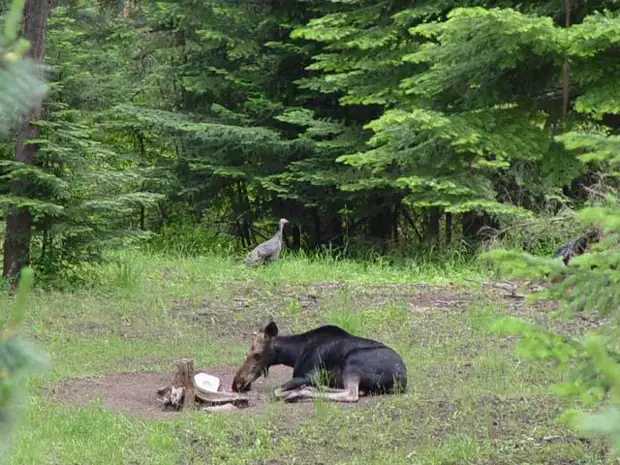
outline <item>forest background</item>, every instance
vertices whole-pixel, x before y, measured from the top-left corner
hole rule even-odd
[[[131,245],[176,256],[237,255],[273,233],[278,218],[287,217],[286,239],[288,252],[396,264],[429,259],[441,264],[451,260],[476,261],[481,247],[503,245],[486,256],[510,273],[562,280],[549,292],[571,311],[589,311],[599,318],[617,316],[620,213],[618,206],[620,99],[620,18],[617,1],[417,1],[233,1],[87,2],[27,0],[24,7],[23,35],[30,41],[30,57],[46,63],[47,93],[33,76],[44,71],[22,58],[16,22],[3,21],[0,127],[5,137],[0,145],[0,165],[4,275],[10,282],[29,264],[40,286],[67,290],[88,284],[86,269]],[[618,339],[563,340],[512,320],[504,329],[522,333],[532,355],[570,365],[567,361],[581,361],[569,391],[602,403],[609,393],[616,404],[620,398],[617,364]],[[546,259],[558,245],[595,225],[605,237],[596,250],[567,268]],[[617,436],[619,415],[613,408],[587,426]],[[2,334],[3,344],[10,346],[14,328],[10,322]],[[31,109],[21,124],[12,125],[16,110]],[[5,1],[1,6],[4,20],[11,5]]]
[[[456,2],[341,1],[257,2],[250,1],[58,2],[49,5],[42,27],[50,88],[39,114],[29,157],[15,152],[15,135],[0,146],[4,222],[4,276],[15,276],[24,262],[38,268],[42,280],[66,283],[77,276],[76,265],[101,259],[105,250],[147,240],[150,248],[196,254],[215,250],[242,251],[271,235],[280,216],[289,219],[284,238],[291,251],[327,250],[339,256],[366,258],[428,256],[448,251],[463,256],[475,251],[480,239],[512,237],[511,246],[547,255],[564,240],[584,232],[571,212],[612,192],[617,181],[609,167],[619,123],[616,2]]]

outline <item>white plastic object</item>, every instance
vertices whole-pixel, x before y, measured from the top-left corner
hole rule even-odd
[[[205,391],[213,392],[217,392],[219,388],[220,384],[220,380],[218,377],[205,373],[197,373],[194,377],[194,381],[196,386]]]

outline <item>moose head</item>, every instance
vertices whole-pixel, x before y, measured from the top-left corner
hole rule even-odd
[[[277,335],[279,331],[277,326],[272,318],[266,318],[261,324],[258,330],[253,333],[253,340],[245,361],[235,374],[232,385],[233,392],[245,392],[250,390],[252,383],[262,375],[267,377],[270,366],[275,364],[276,358],[276,352],[274,346],[274,339]]]

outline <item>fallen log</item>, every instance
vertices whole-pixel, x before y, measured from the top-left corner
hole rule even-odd
[[[201,406],[203,410],[229,410],[233,408],[246,407],[249,403],[249,397],[245,394],[229,392],[222,392],[205,389],[195,383],[194,364],[192,360],[182,359],[177,363],[177,371],[171,384],[157,389],[158,400],[163,406],[164,410],[171,408],[175,410],[188,409],[192,409]]]

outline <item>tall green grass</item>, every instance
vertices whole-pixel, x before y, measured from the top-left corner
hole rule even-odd
[[[287,252],[280,261],[264,267],[246,268],[240,254],[210,253],[191,257],[152,251],[129,250],[108,255],[108,264],[88,267],[88,285],[68,292],[38,290],[32,297],[26,333],[40,342],[52,355],[52,372],[32,383],[33,393],[9,465],[101,464],[124,465],[212,464],[251,465],[316,463],[351,464],[467,464],[580,463],[612,465],[597,442],[582,442],[554,420],[560,410],[556,401],[546,395],[555,374],[544,363],[518,364],[511,345],[486,332],[488,323],[509,311],[502,301],[473,300],[469,309],[447,308],[418,312],[411,308],[413,294],[426,292],[426,286],[408,287],[409,283],[437,284],[457,283],[470,276],[485,277],[476,264],[455,259],[442,263],[421,259],[359,261],[327,255],[311,256]],[[173,419],[150,420],[106,410],[99,398],[83,406],[59,404],[51,397],[58,384],[70,378],[138,371],[167,371],[172,374],[176,358],[192,357],[197,367],[235,365],[245,358],[252,327],[267,313],[273,314],[284,329],[305,330],[318,324],[333,323],[362,336],[380,339],[401,353],[409,371],[409,388],[406,394],[370,399],[354,406],[323,403],[293,405],[276,402],[239,414],[211,414],[199,411],[182,413]],[[433,291],[441,299],[457,291],[451,286]],[[310,294],[318,297],[309,308],[302,305]],[[543,437],[564,438],[546,444]],[[379,284],[399,283],[378,290]],[[323,286],[336,281],[339,286]]]
[[[101,267],[92,275],[94,279],[90,284],[95,287],[103,285],[111,289],[132,289],[145,280],[165,284],[182,277],[186,283],[194,285],[208,285],[223,281],[249,281],[302,283],[335,282],[368,283],[380,284],[391,283],[427,283],[442,284],[458,282],[464,282],[465,278],[483,278],[484,268],[475,261],[464,262],[454,261],[435,262],[410,259],[391,263],[386,260],[367,261],[335,258],[325,255],[309,255],[302,253],[285,252],[277,262],[257,267],[247,267],[243,262],[243,256],[212,253],[193,257],[179,256],[149,251],[134,251],[130,253],[109,253],[109,263]]]

